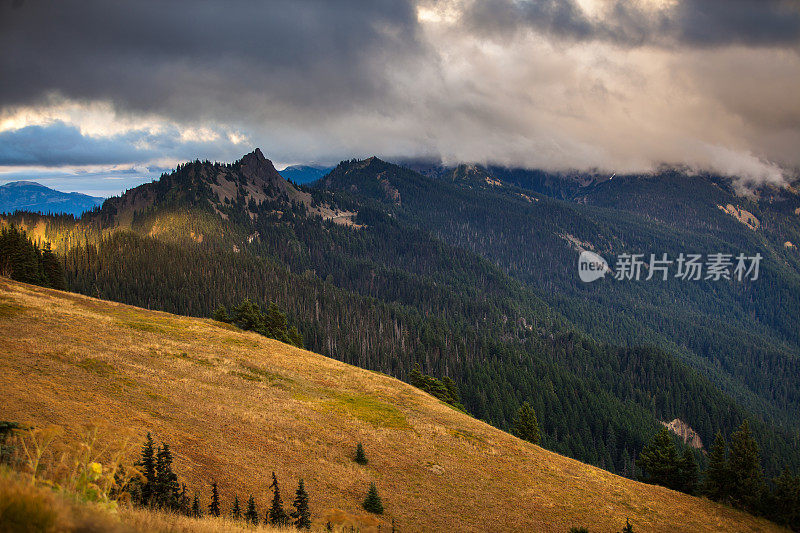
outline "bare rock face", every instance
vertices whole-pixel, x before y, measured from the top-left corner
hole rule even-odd
[[[695,449],[703,449],[703,444],[698,434],[687,424],[681,420],[676,418],[670,422],[661,422],[665,427],[673,433],[681,437],[686,444]]]
[[[268,159],[266,159],[260,149],[258,147],[252,152],[246,155],[239,161],[241,174],[250,182],[257,183],[262,183],[264,182],[279,186],[282,190],[286,188],[287,183],[280,175],[274,167],[273,163]]]

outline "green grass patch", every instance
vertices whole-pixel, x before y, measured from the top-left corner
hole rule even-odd
[[[280,374],[263,369],[254,365],[246,364],[241,364],[241,367],[248,372],[252,374],[260,377],[265,379],[270,382],[280,381],[285,382],[292,382],[293,380]]]
[[[344,410],[354,417],[369,423],[375,427],[409,429],[410,426],[405,415],[398,409],[391,405],[367,396],[350,394],[335,394],[332,400],[334,408]]]
[[[249,348],[259,348],[260,344],[257,342],[250,339],[237,337],[226,337],[222,339],[223,343],[230,345]]]
[[[23,312],[25,308],[21,305],[17,303],[12,300],[4,298],[0,298],[0,319],[11,318],[17,316]]]
[[[105,361],[94,358],[88,357],[77,363],[78,367],[93,373],[100,375],[109,375],[115,373],[116,371],[114,367]]]
[[[125,322],[124,325],[132,329],[143,332],[152,333],[168,333],[168,329],[161,325],[150,322],[140,321],[131,321],[129,322]]]
[[[243,372],[235,370],[232,370],[228,372],[234,376],[247,380],[247,381],[260,382],[263,380],[259,377],[246,372]]]

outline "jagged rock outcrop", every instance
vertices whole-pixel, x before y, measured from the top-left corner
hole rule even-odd
[[[665,427],[673,433],[681,437],[686,444],[696,449],[703,449],[703,444],[699,435],[687,424],[680,419],[676,418],[670,422],[661,422]]]

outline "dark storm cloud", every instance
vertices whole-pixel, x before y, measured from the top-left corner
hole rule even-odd
[[[172,128],[155,133],[143,130],[134,130],[111,136],[95,137],[82,134],[77,127],[60,122],[45,125],[36,125],[0,132],[0,166],[29,166],[44,167],[137,164],[161,158],[194,159],[198,153],[217,153],[229,158],[237,157],[243,149],[222,138],[210,141],[189,141],[182,139],[179,130]]]
[[[138,0],[134,2],[107,0],[28,0],[16,8],[7,0],[0,4],[0,106],[38,103],[53,93],[77,100],[109,100],[122,110],[154,112],[191,119],[228,114],[255,118],[266,105],[332,110],[343,107],[368,104],[384,91],[382,72],[386,63],[417,51],[415,9],[407,2],[395,0],[358,1],[294,0],[210,2]]]
[[[481,33],[502,36],[527,28],[556,37],[574,40],[596,39],[631,46],[650,44],[661,45],[685,45],[693,47],[708,47],[738,44],[753,46],[797,46],[800,41],[800,3],[793,0],[683,0],[665,9],[652,9],[630,1],[620,0],[609,2],[602,17],[596,18],[585,13],[575,0],[475,0],[468,3],[464,20],[470,28]]]

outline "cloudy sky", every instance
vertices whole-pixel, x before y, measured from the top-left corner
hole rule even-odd
[[[308,162],[334,163],[342,159],[372,155],[441,157],[445,162],[486,162],[552,169],[597,169],[610,172],[644,172],[665,164],[719,172],[747,181],[779,183],[800,168],[800,4],[797,0],[281,0],[118,1],[114,0],[0,0],[0,182],[33,178],[49,186],[106,195],[150,179],[179,161],[195,158],[230,161],[258,146],[278,165]]]

